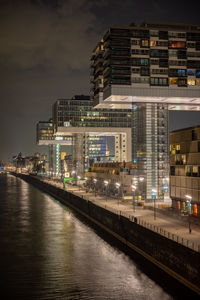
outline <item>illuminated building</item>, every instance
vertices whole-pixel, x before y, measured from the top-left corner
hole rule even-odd
[[[137,163],[138,167],[135,176],[138,177],[142,175],[145,178],[146,200],[151,202],[152,196],[152,191],[156,188],[156,197],[160,199],[168,198],[168,184],[164,183],[167,189],[163,190],[163,178],[169,178],[168,110],[200,110],[200,25],[147,23],[146,22],[139,26],[132,24],[129,26],[114,26],[109,29],[95,48],[92,54],[91,61],[91,81],[93,93],[93,100],[96,108],[115,109],[124,109],[131,110],[131,116],[132,120],[131,125],[132,131],[131,160]]]
[[[93,102],[89,96],[79,95],[81,96],[75,96],[71,99],[58,99],[53,106],[53,120],[46,122],[39,122],[37,126],[37,141],[38,145],[49,145],[49,150],[50,172],[55,175],[60,173],[60,167],[59,153],[60,149],[58,145],[72,145],[72,157],[73,165],[72,169],[83,176],[85,169],[95,160],[104,160],[108,152],[107,149],[107,137],[114,136],[115,144],[115,161],[129,161],[130,159],[129,145],[131,138],[131,110],[115,109],[117,110],[107,109],[95,109],[93,106]]]
[[[49,165],[48,172],[52,175],[56,176],[60,173],[61,169],[60,150],[60,145],[72,145],[72,137],[70,136],[61,136],[57,135],[55,131],[55,127],[53,122],[51,119],[48,121],[41,121],[37,123],[37,135],[36,133],[37,139],[37,144],[40,145],[47,145],[49,148]]]
[[[93,102],[89,96],[77,95],[70,99],[58,99],[53,106],[53,121],[57,135],[64,136],[64,135],[71,136],[73,141],[73,159],[76,163],[75,170],[80,174],[84,174],[84,170],[95,160],[103,159],[106,155],[107,136],[114,136],[116,148],[123,142],[124,145],[123,150],[119,147],[115,152],[115,161],[126,161],[130,160],[130,154],[127,150],[128,140],[130,140],[131,134],[131,110],[115,109],[117,110],[101,108],[97,109],[93,107]]]
[[[173,131],[170,134],[170,194],[172,201],[173,207],[183,212],[187,211],[187,207],[189,203],[186,196],[189,195],[192,200],[192,214],[200,216],[200,126]]]

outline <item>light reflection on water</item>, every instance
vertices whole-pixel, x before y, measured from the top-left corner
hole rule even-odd
[[[8,298],[13,294],[12,299],[115,299],[163,299],[172,299],[157,284],[145,275],[129,257],[107,243],[90,228],[75,217],[69,209],[61,205],[51,197],[43,193],[21,180],[9,175],[0,177],[0,234],[1,242],[0,253],[2,274],[4,274],[3,285],[6,289]]]

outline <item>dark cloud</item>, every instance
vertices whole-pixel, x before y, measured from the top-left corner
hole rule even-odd
[[[0,0],[0,38],[1,42],[0,53],[0,131],[0,159],[8,159],[15,153],[22,151],[25,155],[41,149],[35,146],[35,126],[38,121],[48,119],[51,115],[51,106],[57,98],[71,97],[75,94],[89,94],[89,75],[90,55],[97,42],[110,25],[126,25],[132,22],[139,24],[145,20],[156,21],[195,23],[199,22],[198,1],[191,1],[192,5],[182,1],[173,1],[123,0],[29,0]],[[174,126],[178,126],[179,114]]]

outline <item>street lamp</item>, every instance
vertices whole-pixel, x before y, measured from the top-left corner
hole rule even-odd
[[[139,177],[139,181],[142,182],[144,181],[144,177]]]
[[[95,178],[94,177],[93,181],[95,185],[95,198],[96,196],[96,185],[97,179]]]
[[[156,209],[155,205],[156,195],[157,190],[156,189],[152,189],[152,198],[154,201],[154,220],[156,220]]]
[[[135,211],[135,194],[136,186],[135,185],[131,185],[131,186],[133,193],[133,199],[134,213]]]
[[[191,212],[191,204],[192,196],[188,195],[185,195],[186,201],[187,202],[189,202],[188,217],[188,221],[189,231],[190,235],[192,231],[191,226],[190,218]]]
[[[80,191],[80,181],[81,177],[79,176],[77,176],[78,182],[77,181],[79,189]]]
[[[108,197],[107,192],[108,181],[104,180],[104,182],[106,189],[106,203],[107,201],[107,195]]]
[[[117,183],[115,184],[117,189],[118,189],[118,207],[119,205],[119,189],[121,185],[119,184],[121,183]]]

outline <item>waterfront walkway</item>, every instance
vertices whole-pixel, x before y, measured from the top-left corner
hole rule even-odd
[[[122,201],[122,199],[116,199],[96,194],[96,195],[92,192],[87,192],[82,187],[74,186],[67,184],[65,190],[83,198],[83,199],[91,201],[98,205],[116,213],[127,217],[131,220],[136,220],[137,217],[137,223],[154,231],[162,235],[188,247],[200,252],[200,224],[192,222],[190,226],[191,226],[191,233],[189,233],[189,227],[188,216],[181,217],[177,215],[173,215],[165,208],[161,209],[156,208],[154,211],[153,203],[148,205],[148,207],[144,207],[134,206],[130,202],[126,201]],[[57,182],[50,180],[45,179],[48,183],[52,184],[60,188],[64,188],[61,182]]]

